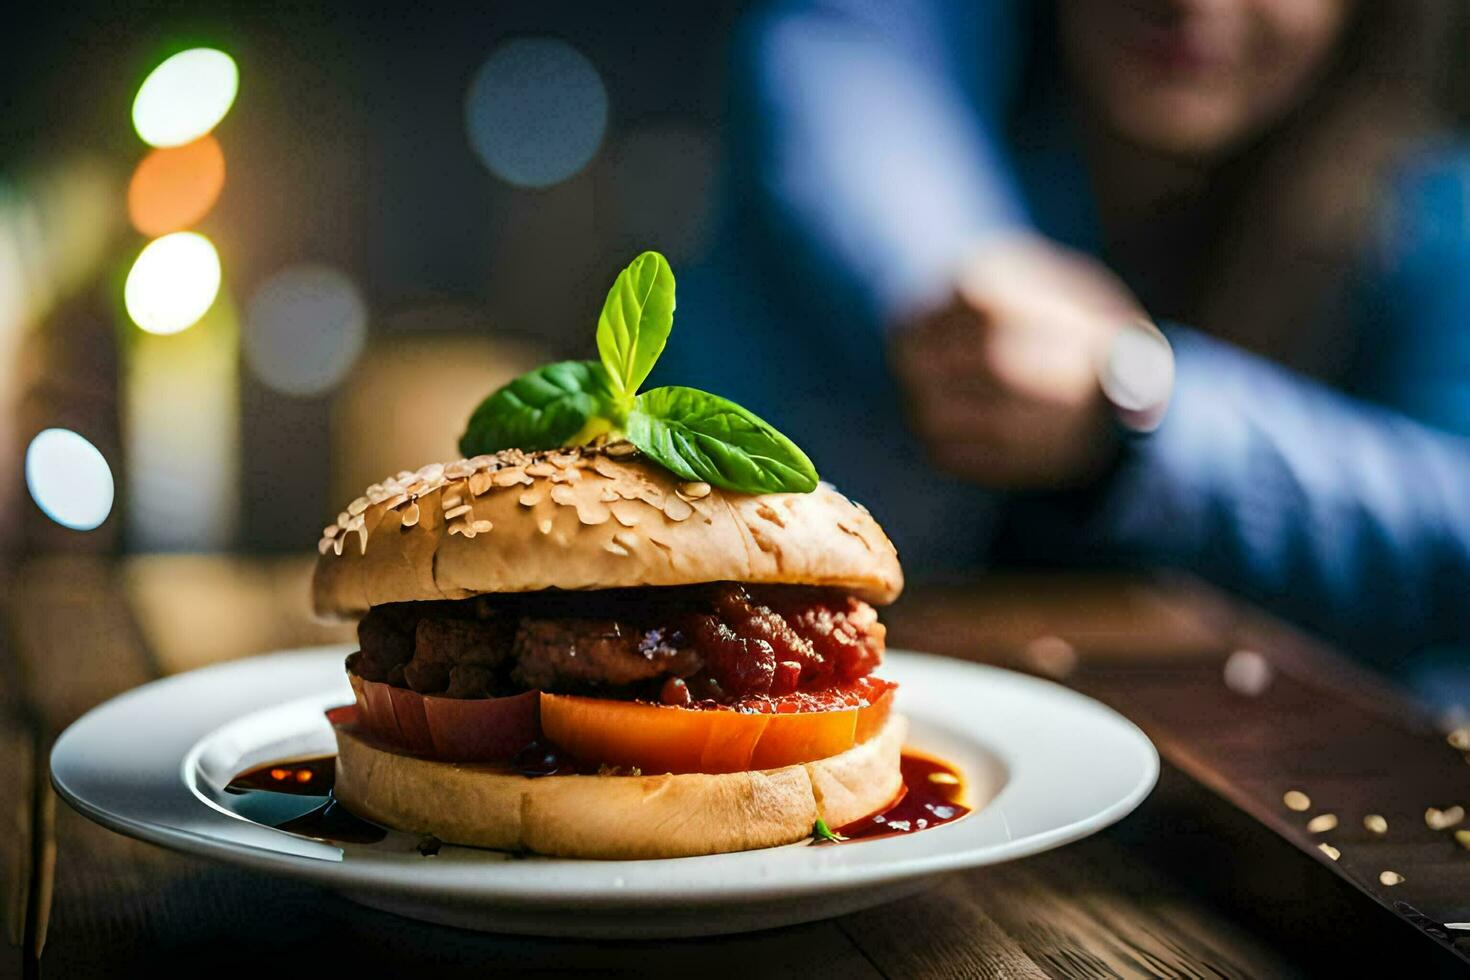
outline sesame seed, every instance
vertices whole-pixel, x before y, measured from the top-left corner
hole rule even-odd
[[[418,502],[413,502],[403,511],[400,523],[402,527],[406,528],[415,526],[418,522],[420,518],[420,508]]]
[[[1449,745],[1458,750],[1463,751],[1470,751],[1470,727],[1461,726],[1451,731],[1447,734],[1446,739]]]
[[[331,549],[333,544],[332,539],[323,536],[319,541],[318,546],[318,550],[320,554],[325,555],[327,551]]]
[[[1386,834],[1388,827],[1388,822],[1382,815],[1374,814],[1369,814],[1364,817],[1363,822],[1364,827],[1371,833],[1378,835]]]
[[[610,541],[603,546],[604,550],[619,556],[629,556],[630,552],[623,546],[615,541]]]
[[[1330,844],[1324,842],[1317,845],[1318,849],[1330,859],[1336,862],[1340,857],[1341,851]]]
[[[553,523],[550,518],[544,518],[538,524],[538,528],[541,534],[545,535],[549,534],[552,529]]]
[[[711,488],[707,482],[699,481],[683,483],[679,488],[679,492],[686,497],[693,499],[701,499],[709,495]]]
[[[329,539],[335,537],[341,528],[336,524],[326,526],[323,530],[322,537]]]
[[[1405,879],[1403,875],[1393,871],[1385,870],[1379,874],[1379,881],[1385,886],[1391,887],[1402,883]]]
[[[1298,790],[1289,790],[1283,796],[1283,803],[1289,809],[1298,812],[1304,812],[1311,808],[1311,803],[1310,798],[1304,793]]]
[[[479,496],[484,494],[492,485],[490,474],[483,472],[475,472],[469,479],[468,483],[469,491],[474,496]]]
[[[1465,812],[1462,806],[1455,805],[1443,810],[1432,807],[1427,809],[1424,816],[1426,824],[1433,830],[1442,830],[1457,825],[1465,819]]]
[[[930,782],[943,785],[958,785],[960,781],[958,777],[952,773],[944,772],[934,772],[929,774],[928,778]]]
[[[444,515],[447,520],[452,520],[461,516],[468,514],[472,511],[472,506],[468,504],[464,504],[454,507],[446,511]]]
[[[473,522],[472,526],[474,531],[478,534],[487,533],[491,531],[494,525],[490,520],[482,519]]]
[[[442,499],[441,505],[446,511],[460,506],[463,502],[462,494],[445,494]]]
[[[1454,838],[1460,846],[1466,850],[1470,850],[1470,830],[1462,829],[1454,831]]]
[[[557,470],[549,462],[538,462],[526,467],[525,472],[534,477],[551,477]]]
[[[1312,818],[1306,825],[1309,832],[1314,834],[1323,833],[1333,830],[1338,826],[1338,818],[1333,814],[1329,813],[1325,813]]]

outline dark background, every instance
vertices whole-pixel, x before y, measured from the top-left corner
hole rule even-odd
[[[588,353],[601,297],[619,268],[642,248],[660,248],[678,268],[699,261],[715,232],[725,98],[723,74],[726,41],[740,11],[731,3],[559,4],[512,2],[470,6],[327,4],[213,4],[206,10],[143,4],[26,5],[0,34],[0,182],[20,182],[79,158],[102,167],[116,186],[119,209],[103,263],[22,346],[21,409],[6,452],[7,494],[24,498],[18,456],[31,434],[65,414],[111,461],[120,494],[111,519],[84,546],[158,548],[123,529],[128,470],[117,427],[117,347],[133,328],[117,310],[121,278],[146,239],[129,227],[122,198],[128,175],[147,151],[129,122],[132,100],[148,72],[171,53],[193,46],[213,46],[232,54],[240,68],[240,95],[215,133],[226,155],[227,175],[221,199],[198,227],[220,250],[226,287],[239,305],[263,278],[291,263],[310,259],[340,267],[355,279],[369,306],[369,344],[360,363],[395,338],[487,337],[507,341],[522,360]],[[486,56],[508,39],[530,36],[563,39],[592,61],[609,97],[607,131],[590,165],[544,190],[513,187],[490,173],[472,151],[464,127],[466,88]],[[241,484],[235,548],[274,550],[307,548],[336,507],[349,477],[328,471],[327,459],[349,453],[331,435],[362,420],[333,420],[335,392],[303,399],[262,386],[242,362],[239,374]],[[29,505],[20,541],[47,549],[77,542],[80,534],[54,527]],[[288,476],[295,505],[281,507],[280,482]]]

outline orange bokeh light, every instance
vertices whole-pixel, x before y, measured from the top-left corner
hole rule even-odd
[[[212,135],[208,135],[182,146],[154,149],[140,162],[131,179],[128,192],[128,207],[130,219],[139,232],[149,236],[158,236],[190,227],[206,215],[218,198],[225,180],[225,160],[218,142]]]

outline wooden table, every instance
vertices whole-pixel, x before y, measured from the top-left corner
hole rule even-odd
[[[6,573],[0,652],[0,760],[13,777],[0,782],[0,812],[9,823],[0,886],[9,949],[0,975],[113,976],[172,966],[209,971],[374,968],[374,976],[413,971],[482,977],[492,970],[539,973],[866,976],[1298,976],[1391,968],[1397,976],[1459,975],[1467,968],[1455,923],[1470,921],[1470,852],[1424,822],[1424,808],[1464,802],[1469,767],[1424,718],[1381,682],[1278,626],[1190,585],[1097,578],[997,578],[963,588],[913,593],[889,613],[893,643],[990,661],[1050,675],[1115,704],[1151,732],[1167,761],[1159,789],[1134,815],[1094,838],[1026,860],[951,876],[917,899],[812,925],[710,940],[611,943],[490,936],[423,924],[359,907],[317,888],[187,858],[108,832],[56,802],[44,769],[50,743],[65,725],[100,700],[161,675],[282,646],[340,640],[351,634],[311,622],[304,602],[308,560],[157,557],[116,564],[97,559],[36,560]],[[1282,796],[1293,788],[1313,798],[1307,812],[1287,809]],[[1329,812],[1339,820],[1333,832],[1312,833],[1306,822]],[[1361,826],[1369,806],[1389,823],[1381,837]],[[1382,869],[1404,874],[1399,886],[1378,882]]]

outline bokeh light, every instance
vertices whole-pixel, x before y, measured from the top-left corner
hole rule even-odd
[[[242,342],[246,361],[257,378],[271,388],[290,395],[311,396],[334,388],[351,368],[363,348],[367,323],[367,309],[357,285],[343,272],[328,266],[304,263],[281,270],[261,285],[249,300]]]
[[[202,235],[192,232],[176,232],[157,239],[147,245],[135,261],[125,283],[125,304],[128,314],[139,327],[148,332],[158,334],[173,334],[188,328],[200,319],[213,303],[219,291],[221,272],[219,257],[212,243]]]
[[[128,214],[136,229],[145,235],[156,236],[184,229],[198,222],[212,207],[220,195],[225,179],[225,160],[218,141],[210,135],[184,145],[153,150],[143,159],[134,172],[128,188]]]
[[[192,142],[209,133],[224,117],[234,102],[238,89],[238,70],[233,58],[221,51],[209,48],[195,48],[175,54],[156,67],[145,79],[134,101],[132,112],[135,129],[145,142],[156,147],[172,147]]]
[[[25,478],[30,495],[40,509],[57,524],[76,530],[91,530],[101,525],[111,512],[114,498],[114,481],[110,467],[101,452],[81,435],[67,429],[51,428],[38,433],[28,446],[25,457]]]
[[[528,187],[546,187],[572,176],[593,158],[601,142],[607,125],[608,103],[604,84],[594,64],[567,43],[553,38],[524,38],[508,42],[494,51],[474,76],[467,93],[465,109],[467,132],[473,150],[492,173],[511,184]]]

